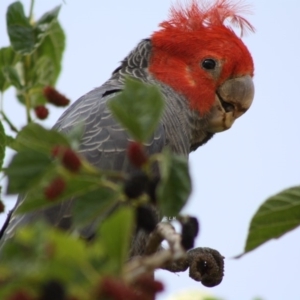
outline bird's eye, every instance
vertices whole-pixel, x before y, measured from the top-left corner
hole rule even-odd
[[[216,65],[216,64],[215,60],[211,59],[204,59],[202,62],[202,66],[204,69],[211,70],[215,69]]]

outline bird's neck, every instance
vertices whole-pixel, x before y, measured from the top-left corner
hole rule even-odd
[[[164,96],[166,105],[165,111],[162,118],[162,122],[165,128],[167,140],[167,144],[175,153],[182,154],[187,156],[190,152],[195,150],[210,139],[212,135],[206,131],[207,118],[202,117],[195,111],[190,109],[190,106],[186,98],[181,94],[175,91],[168,85],[156,79],[148,70],[149,63],[151,56],[151,48],[152,50],[151,40],[145,39],[140,42],[128,55],[121,63],[121,65],[112,73],[112,79],[124,83],[125,77],[130,76],[150,84],[154,84],[159,86],[161,91]],[[181,135],[177,133],[181,131]]]

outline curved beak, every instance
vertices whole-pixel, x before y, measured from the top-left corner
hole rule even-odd
[[[231,127],[235,120],[247,111],[251,105],[254,97],[254,86],[253,81],[251,76],[247,75],[245,76],[236,78],[225,81],[216,91],[215,99],[215,103],[213,108],[211,117],[209,123],[208,131],[213,133],[227,130]]]

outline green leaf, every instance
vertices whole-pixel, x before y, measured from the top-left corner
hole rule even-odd
[[[2,71],[4,75],[5,76],[8,83],[14,86],[18,89],[21,89],[22,87],[21,81],[17,71],[15,67],[10,66],[6,66],[2,68]]]
[[[29,20],[25,15],[23,6],[21,2],[17,1],[8,6],[6,17],[7,25],[7,29],[11,44],[14,50],[19,53],[23,55],[31,53],[34,49],[36,41],[35,42],[35,37],[33,28],[30,24]]]
[[[61,6],[59,6],[50,11],[46,13],[32,26],[29,21],[29,20],[25,15],[23,5],[19,2],[15,2],[8,7],[6,19],[7,19],[7,29],[11,44],[14,50],[19,53],[23,55],[31,54],[36,48],[40,46],[44,39],[49,33],[53,24],[55,23]]]
[[[161,175],[161,179],[157,191],[158,201],[160,210],[164,216],[172,217],[177,216],[180,211],[186,203],[191,191],[191,181],[189,173],[188,164],[188,160],[184,157],[175,155],[170,153],[169,151],[165,150],[162,154],[161,160],[160,158],[159,162],[159,166]]]
[[[54,81],[55,73],[54,66],[52,60],[52,59],[45,55],[44,56],[40,56],[35,63],[35,65],[32,71],[33,75],[33,79],[34,85],[40,85],[43,87],[47,85],[48,85]]]
[[[45,174],[44,178],[40,178],[41,184],[35,188],[29,191],[27,198],[18,209],[16,213],[24,213],[32,211],[38,209],[49,207],[57,204],[65,200],[69,200],[75,197],[84,197],[85,194],[90,192],[99,188],[99,178],[86,176],[84,175],[78,175],[74,177],[64,178],[66,183],[66,187],[62,194],[55,198],[55,201],[50,201],[46,200],[44,194],[44,190],[45,186],[49,184],[50,180],[58,174],[49,172],[50,173]]]
[[[38,57],[31,70],[29,74],[32,83],[32,87],[28,91],[30,97],[30,101],[33,108],[34,107],[40,105],[45,105],[47,101],[46,100],[43,94],[43,90],[45,86],[51,85],[55,80],[55,68],[52,60],[50,57],[43,55],[45,56]]]
[[[108,105],[116,119],[120,122],[123,127],[127,129],[131,136],[136,140],[140,142],[146,142],[154,132],[158,125],[164,108],[164,102],[161,94],[158,88],[153,85],[148,85],[139,81],[127,78],[125,83],[125,87],[122,93],[119,94],[111,100],[110,100]]]
[[[300,186],[296,186],[285,190],[271,197],[264,202],[253,217],[251,221],[244,252],[246,253],[256,248],[271,239],[278,238],[284,234],[297,227],[300,225]]]
[[[48,34],[43,40],[37,50],[37,55],[40,57],[47,57],[51,60],[51,64],[54,69],[54,74],[46,85],[55,85],[57,79],[59,75],[61,70],[61,66],[62,58],[65,47],[65,36],[64,32],[59,23],[60,22],[56,22],[51,25]]]
[[[0,49],[0,91],[3,92],[10,86],[10,84],[7,80],[7,78],[4,73],[3,70],[4,67],[9,66],[13,66],[16,64],[18,56],[17,55],[15,51],[13,51],[12,47],[4,47]]]
[[[12,149],[17,151],[17,147],[16,145],[15,138],[11,137],[13,136],[6,135],[6,146]]]
[[[134,217],[132,208],[128,207],[122,207],[113,214],[101,224],[100,231],[100,236],[107,254],[111,261],[114,265],[116,273],[122,270],[124,263],[128,260],[129,256],[130,243],[132,237],[133,223]]]
[[[42,42],[46,35],[48,35],[50,30],[53,23],[56,22],[58,15],[61,6],[57,6],[52,10],[48,12],[45,13],[37,22],[34,27],[34,31],[37,39],[37,42],[35,46],[38,47]]]
[[[60,133],[55,130],[48,130],[44,128],[39,124],[31,123],[22,129],[18,134],[16,138],[16,142],[15,144],[18,150],[27,149],[32,149],[36,151],[45,153],[50,154],[52,147],[58,145],[69,146],[69,143],[67,139],[64,135]]]
[[[9,165],[5,172],[8,177],[8,187],[7,191],[9,194],[27,192],[28,188],[32,186],[41,179],[42,175],[46,173],[52,162],[49,155],[35,151],[31,150],[23,150],[15,155]]]
[[[2,168],[3,162],[5,155],[6,141],[6,137],[4,128],[1,121],[0,122],[0,169]]]
[[[63,31],[58,22],[54,22],[49,29],[45,37],[37,49],[35,53],[32,57],[32,65],[30,69],[27,73],[29,79],[31,83],[31,86],[28,92],[32,106],[43,105],[48,101],[44,98],[43,90],[45,86],[54,86],[61,71],[62,57],[65,46],[65,36]],[[18,99],[23,103],[24,102],[21,94]]]
[[[104,187],[98,187],[92,191],[88,191],[80,196],[76,198],[74,205],[73,212],[74,224],[77,224],[81,226],[85,225],[89,222],[94,220],[98,218],[103,219],[106,212],[116,206],[119,197],[119,193],[111,189]]]
[[[27,281],[35,282],[35,286],[40,285],[46,281],[54,278],[61,281],[67,285],[70,281],[74,284],[84,284],[85,276],[83,273],[91,269],[89,262],[89,250],[86,246],[85,242],[77,237],[49,226],[45,223],[39,221],[21,228],[16,233],[13,239],[6,242],[1,250],[1,264],[0,269],[7,265],[14,276],[13,277],[16,282],[22,280],[23,289]],[[94,271],[92,275],[96,277],[98,273]],[[8,279],[8,284],[11,282]]]

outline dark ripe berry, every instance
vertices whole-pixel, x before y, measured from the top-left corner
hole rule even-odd
[[[144,193],[147,189],[149,180],[146,174],[142,172],[135,172],[125,181],[124,190],[124,194],[125,192],[126,196],[133,199],[138,197]]]
[[[197,219],[198,218],[192,217],[189,216],[186,221],[185,221],[183,225],[184,225],[187,231],[188,229],[195,238],[198,235],[199,231],[199,223]]]
[[[158,222],[158,218],[156,214],[152,208],[151,210],[151,207],[145,205],[141,205],[136,208],[136,219],[137,229],[142,229],[149,233],[153,231],[155,228]]]
[[[147,154],[145,152],[143,145],[137,142],[130,142],[127,149],[127,154],[130,161],[134,166],[138,168],[142,167],[148,160]]]
[[[41,105],[40,106],[36,106],[34,109],[36,115],[38,119],[43,120],[47,118],[49,113],[48,109],[45,106]]]
[[[182,231],[181,244],[184,249],[187,250],[192,249],[194,246],[194,236],[189,233],[190,232],[185,232],[183,229]]]
[[[59,281],[55,280],[50,280],[42,287],[41,294],[39,300],[66,300],[66,296],[65,287]]]
[[[48,102],[57,106],[63,107],[69,105],[70,101],[70,100],[65,97],[65,96],[61,94],[51,86],[46,86],[43,91],[44,95]]]
[[[188,250],[194,247],[194,240],[197,235],[199,231],[199,225],[198,220],[194,217],[187,217],[189,218],[183,220],[182,223],[182,229],[181,236],[182,238],[181,243],[184,248],[184,249]]]
[[[44,189],[44,194],[47,200],[54,200],[60,195],[61,195],[64,190],[65,190],[66,184],[63,178],[59,177],[53,179],[49,185]]]
[[[63,154],[62,157],[62,163],[66,169],[67,169],[72,172],[77,172],[80,170],[81,166],[81,161],[79,157],[72,149],[68,148],[67,148]]]
[[[12,295],[7,298],[7,300],[33,300],[33,297],[29,296],[27,292],[23,291],[17,291],[12,294]]]
[[[152,204],[156,204],[157,203],[156,190],[157,187],[160,180],[161,179],[157,176],[155,177],[150,179],[148,186],[147,193],[148,194]]]
[[[0,213],[4,212],[5,210],[5,206],[3,202],[3,201],[0,200]]]
[[[110,277],[107,277],[103,278],[100,285],[100,289],[98,289],[97,295],[99,300],[106,299],[105,297],[106,297],[112,300],[139,300],[136,295],[133,289],[128,286],[123,282],[118,279]]]

